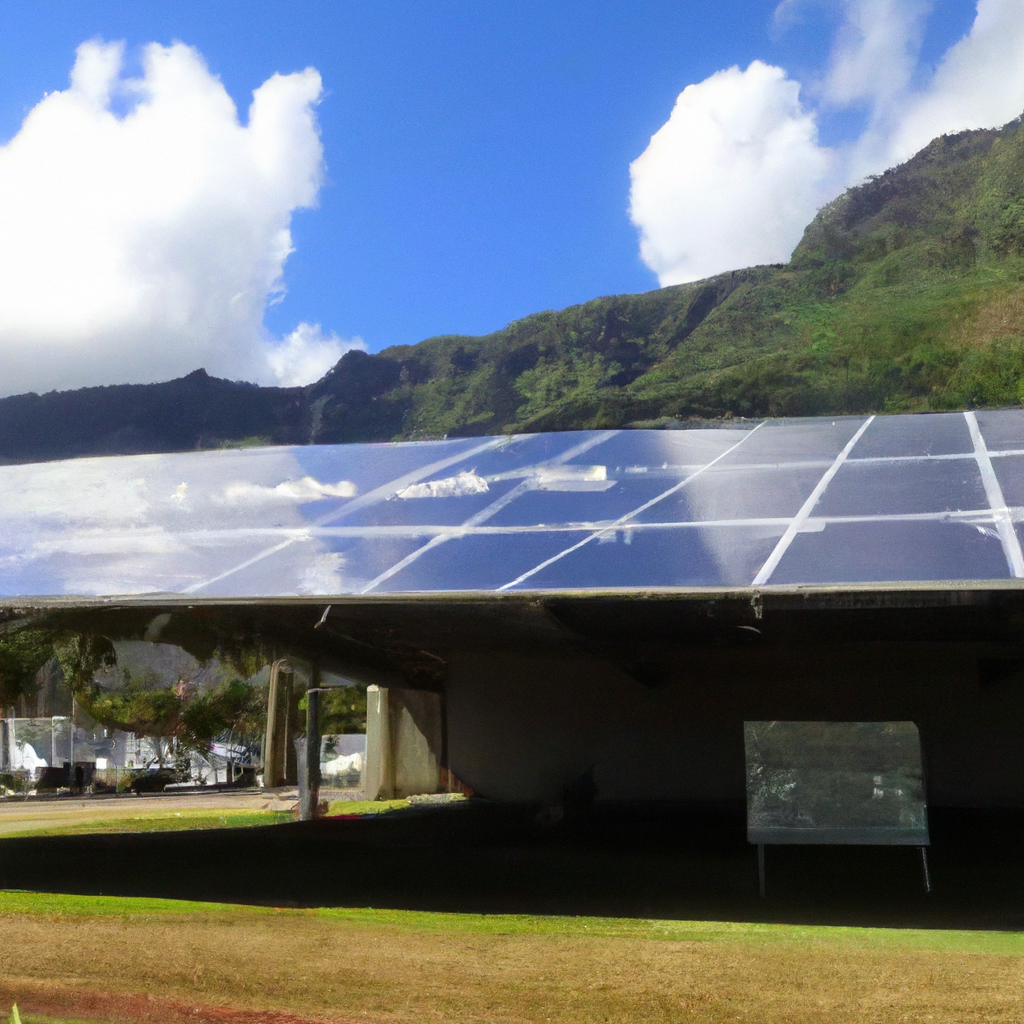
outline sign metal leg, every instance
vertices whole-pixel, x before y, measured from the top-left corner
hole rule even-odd
[[[762,899],[766,897],[765,874],[765,852],[763,843],[758,843],[758,861],[759,883],[759,891]]]
[[[924,885],[926,893],[931,894],[932,888],[927,856],[927,848],[921,845],[920,849],[922,860]]]

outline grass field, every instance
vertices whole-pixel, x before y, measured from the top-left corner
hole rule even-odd
[[[328,805],[328,815],[334,816],[345,815],[357,815],[376,814],[409,808],[411,802],[407,799],[395,799],[393,800],[369,801],[331,801]]]
[[[241,792],[214,797],[135,798],[129,797],[102,800],[80,799],[35,802],[7,801],[0,805],[0,836],[56,836],[96,833],[123,833],[242,827],[279,824],[295,819],[295,800],[287,798],[266,797],[258,793]],[[363,801],[346,799],[330,801],[327,813],[335,816],[376,814],[410,807],[409,800]]]
[[[0,999],[6,1007],[17,1001],[27,1024],[45,1017],[60,1020],[277,1022],[547,1022],[819,1022],[862,1021],[1011,1022],[1024,1018],[1024,935],[1011,933],[796,927],[779,925],[523,916],[434,914],[377,910],[295,910],[170,901],[0,892]]]
[[[115,804],[104,816],[99,815],[106,808],[88,808],[70,813],[55,814],[47,808],[30,810],[19,816],[8,814],[0,819],[0,835],[16,835],[20,837],[56,836],[83,834],[115,834],[141,832],[184,831],[196,829],[235,828],[280,824],[295,820],[295,811],[252,808],[186,808],[178,811],[166,805],[146,808],[140,812],[131,813],[137,809],[131,801]],[[333,801],[327,810],[330,815],[357,815],[378,814],[409,807],[408,799],[376,802],[356,801]]]
[[[294,814],[289,812],[262,810],[189,810],[185,811],[167,811],[136,815],[127,815],[96,820],[69,821],[17,830],[10,833],[24,837],[35,836],[51,836],[96,833],[124,833],[133,832],[180,831],[193,829],[232,828],[276,824],[294,820]]]

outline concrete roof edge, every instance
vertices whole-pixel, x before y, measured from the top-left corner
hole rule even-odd
[[[516,604],[574,600],[714,600],[753,601],[800,598],[809,599],[834,597],[848,599],[858,596],[975,595],[990,593],[1024,593],[1024,579],[998,579],[994,580],[837,583],[820,585],[801,584],[725,587],[602,588],[504,591],[403,592],[372,595],[322,595],[217,597],[160,593],[132,595],[34,595],[0,597],[0,611],[21,611],[67,608],[224,607],[257,606],[303,607],[393,605]]]

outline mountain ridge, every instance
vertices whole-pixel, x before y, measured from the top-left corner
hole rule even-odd
[[[320,380],[303,388],[262,387],[210,377],[203,369],[162,384],[112,386],[0,398],[0,459],[11,461],[196,449],[250,443],[286,444],[331,443],[587,428],[658,426],[732,417],[918,411],[1024,403],[1024,136],[1019,118],[1007,126],[942,136],[905,163],[848,190],[817,213],[788,263],[727,272],[701,281],[637,294],[601,297],[566,309],[532,314],[486,336],[445,335],[371,354],[351,350]]]

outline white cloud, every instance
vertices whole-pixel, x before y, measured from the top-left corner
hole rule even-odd
[[[396,493],[394,497],[405,500],[412,499],[458,497],[489,492],[489,486],[486,479],[478,475],[475,470],[464,471],[455,476],[429,482],[410,485]]]
[[[352,588],[352,580],[346,580],[344,572],[345,560],[342,554],[335,552],[320,552],[308,556],[308,563],[303,567],[297,590],[298,594],[341,594]]]
[[[68,89],[48,94],[30,111],[16,136],[0,148],[0,349],[4,370],[0,393],[171,378],[203,366],[214,375],[270,381],[277,375],[268,362],[263,316],[265,305],[283,292],[282,270],[291,248],[291,211],[315,204],[322,173],[322,152],[314,110],[321,94],[321,79],[314,69],[272,77],[255,90],[246,125],[240,123],[234,103],[196,50],[180,43],[145,47],[141,79],[122,77],[122,45],[93,41],[80,45]],[[311,366],[318,338],[308,337],[302,358]],[[299,375],[298,361],[279,360],[287,374]],[[318,347],[325,353],[335,341],[328,337]]]
[[[801,106],[799,83],[789,80],[783,70],[755,60],[744,72],[734,66],[682,91],[668,121],[652,138],[647,150],[631,164],[631,218],[641,233],[642,260],[657,273],[662,285],[691,281],[740,266],[786,261],[807,223],[824,200],[823,187],[830,168],[830,153],[818,144],[814,117]]]
[[[892,162],[905,160],[937,136],[962,130],[1000,126],[1024,112],[1024,5],[1018,0],[979,0],[975,19],[970,33],[947,52],[928,86],[910,99],[905,110],[892,128],[888,143],[887,159]]]
[[[158,591],[183,592],[257,558],[254,569],[228,577],[227,589],[208,589],[206,593],[234,593],[240,585],[251,597],[265,593],[354,592],[366,583],[362,578],[339,580],[344,561],[330,553],[330,542],[312,535],[305,502],[353,497],[360,489],[350,480],[331,482],[309,472],[309,448],[276,447],[265,449],[231,449],[196,453],[75,459],[34,465],[0,466],[0,579],[9,594],[128,594]],[[258,557],[268,546],[287,542],[287,554],[268,568]],[[242,489],[233,501],[224,492],[234,486]]]
[[[250,503],[278,502],[299,503],[315,501],[330,497],[353,497],[358,494],[358,489],[354,483],[344,480],[335,484],[323,483],[310,476],[305,476],[297,480],[289,480],[272,487],[249,483],[241,483],[230,485],[224,490],[224,501],[231,503],[241,502]]]
[[[818,207],[843,189],[910,157],[937,136],[967,129],[1000,126],[1024,112],[1024,5],[1018,0],[978,0],[976,17],[969,34],[948,50],[933,75],[920,66],[919,54],[932,0],[844,0],[844,21],[838,32],[828,68],[817,91],[818,107],[801,100],[800,86],[781,69],[756,61],[744,72],[732,67],[683,90],[668,121],[653,137],[646,151],[632,164],[631,216],[640,233],[640,255],[664,285],[694,280],[737,267],[786,260]],[[817,142],[817,121],[822,111],[865,108],[868,122],[859,139],[831,152]],[[776,10],[777,25],[794,19],[802,0],[785,0]]]
[[[365,351],[366,346],[362,339],[342,340],[333,332],[325,336],[320,325],[303,322],[279,344],[269,350],[267,358],[277,382],[283,386],[302,386],[318,380],[337,363],[344,353],[354,349]]]
[[[826,95],[830,101],[844,106],[866,101],[873,105],[886,104],[909,86],[915,69],[926,19],[931,7],[931,0],[846,0],[846,19],[838,33],[826,84]]]

